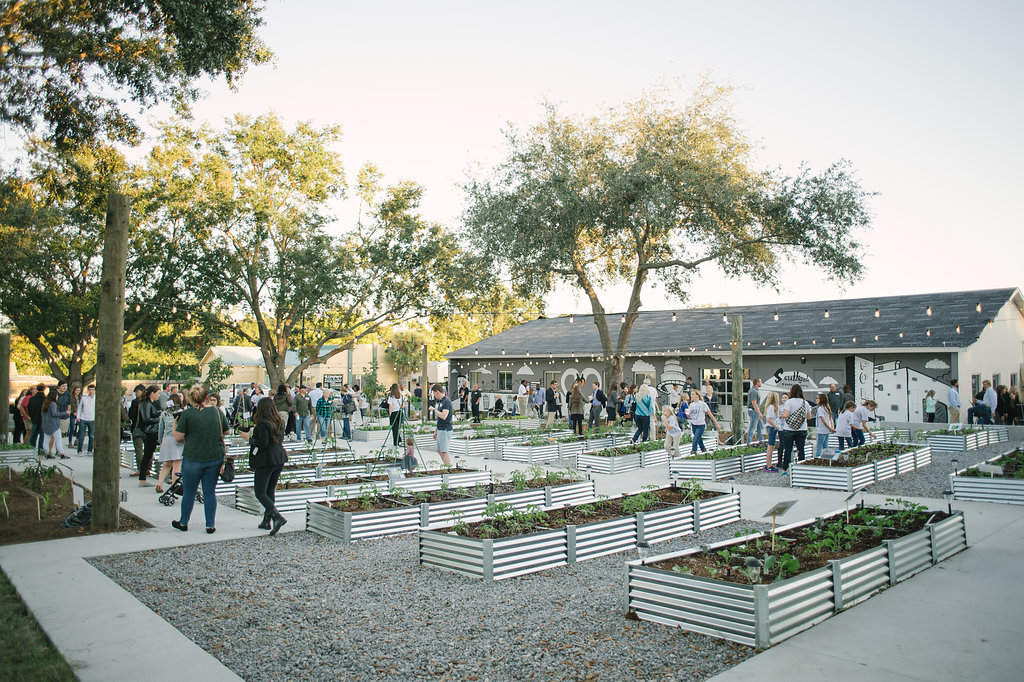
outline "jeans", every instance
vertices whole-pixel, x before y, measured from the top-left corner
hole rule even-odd
[[[698,446],[702,452],[707,452],[705,444],[703,442],[703,436],[706,428],[706,424],[691,424],[692,432],[692,437],[691,452],[695,454],[698,450]]]
[[[824,450],[827,446],[827,443],[829,434],[827,431],[822,433],[816,433],[816,444],[815,455],[820,458]]]
[[[318,414],[317,416],[318,430],[318,438],[326,440],[328,433],[328,418]]]
[[[748,413],[750,422],[748,427],[746,439],[750,443],[756,428],[757,440],[762,440],[762,432],[763,420],[755,410],[748,408]]]
[[[73,445],[77,434],[76,426],[77,424],[77,419],[73,414],[69,417],[68,440],[68,446]]]
[[[775,446],[777,441],[778,430],[771,426],[767,426],[767,441],[769,446]]]
[[[803,430],[796,431],[782,430],[779,434],[781,464],[780,469],[784,471],[788,470],[792,461],[792,456],[794,445],[796,446],[798,457],[796,461],[801,463],[804,459],[804,448],[807,436],[807,432]]]
[[[310,441],[312,440],[311,431],[311,417],[307,415],[305,416],[296,416],[296,423],[295,432],[297,437],[301,438],[303,433],[305,433],[305,440]]]
[[[842,451],[848,448],[853,447],[853,437],[848,437],[838,436],[838,451]]]
[[[257,498],[265,510],[265,519],[275,518],[280,515],[277,511],[275,505],[275,493],[278,480],[283,469],[283,465],[273,465],[264,467],[257,467],[253,469],[254,477],[254,491]]]
[[[39,450],[43,449],[44,436],[41,424],[41,422],[32,422],[32,429],[30,439],[30,443]]]
[[[351,440],[351,432],[350,417],[346,415],[343,419],[343,438],[346,440]]]
[[[94,421],[83,420],[79,422],[77,445],[77,453],[83,453],[83,445],[86,435],[88,436],[88,446],[87,451],[91,453],[94,449]]]
[[[638,439],[642,441],[648,441],[650,438],[650,416],[645,416],[637,414],[634,417],[634,423],[636,424],[637,428],[632,438],[631,442],[635,443]]]
[[[571,430],[574,434],[581,435],[583,434],[583,414],[570,414],[570,426]]]
[[[216,485],[223,458],[212,461],[201,462],[183,458],[181,468],[181,474],[183,486],[183,496],[181,502],[181,509],[180,524],[187,526],[194,506],[197,489],[202,486],[206,528],[214,528],[217,502],[216,497]]]
[[[851,429],[852,437],[852,447],[856,447],[865,444],[866,440],[862,429],[853,428]]]

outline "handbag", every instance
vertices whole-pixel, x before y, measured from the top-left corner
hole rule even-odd
[[[786,419],[786,424],[790,430],[800,430],[806,420],[806,402],[797,409],[790,413],[790,414]]]
[[[220,473],[220,479],[225,483],[230,483],[234,480],[236,472],[234,462],[234,460],[226,457],[226,449],[223,437],[223,428],[220,431],[222,447],[222,451],[225,457],[223,463]],[[221,412],[217,408],[218,424],[220,427]]]

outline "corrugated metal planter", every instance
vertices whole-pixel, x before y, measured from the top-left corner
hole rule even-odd
[[[732,493],[711,499],[634,515],[508,538],[494,539],[467,538],[422,527],[419,531],[419,560],[421,565],[427,565],[485,580],[499,580],[542,571],[553,567],[579,562],[635,547],[637,542],[657,542],[737,521],[740,513],[740,494]]]
[[[609,457],[588,453],[581,453],[576,456],[576,468],[582,471],[601,474],[616,474],[632,470],[664,464],[670,460],[668,454],[663,448],[649,451]]]
[[[766,457],[766,452],[761,452],[718,459],[703,460],[687,457],[672,459],[669,463],[669,477],[673,480],[695,478],[705,480],[718,480],[734,476],[744,472],[763,468]]]
[[[501,445],[501,456],[502,460],[530,463],[546,462],[577,454],[583,451],[584,441],[564,443],[551,443],[540,445],[529,445],[507,442]]]
[[[983,431],[966,434],[954,434],[927,435],[927,441],[931,449],[936,452],[956,452],[976,449],[989,443],[989,434]]]
[[[967,468],[959,470],[949,477],[954,499],[960,500],[1012,504],[1024,504],[1024,479],[1004,478],[999,478],[987,476],[967,476],[963,475]],[[989,464],[998,464],[1003,454],[985,461]]]
[[[885,541],[883,545],[841,560],[830,561],[828,566],[768,585],[747,585],[688,575],[655,568],[637,560],[627,562],[627,608],[641,619],[660,623],[764,649],[806,629],[892,585],[966,548],[967,540],[963,513],[958,511],[950,517],[900,539]],[[648,563],[700,553],[699,548],[683,552],[647,558]],[[742,538],[708,546],[714,550],[742,543],[747,539]],[[805,522],[777,530],[783,532],[805,524]]]
[[[436,490],[444,486],[451,487],[470,487],[480,484],[487,485],[492,482],[491,471],[480,471],[419,477],[415,478],[364,482],[349,484],[290,490],[278,489],[275,494],[275,505],[279,511],[286,512],[305,510],[307,502],[326,501],[358,496],[365,490],[374,490],[383,494],[397,487],[414,492]],[[234,490],[236,509],[254,514],[263,514],[263,508],[256,497],[252,487],[239,487]]]
[[[594,481],[581,481],[570,484],[450,501],[414,505],[404,508],[355,512],[339,511],[315,502],[306,502],[307,518],[306,529],[333,539],[348,543],[357,540],[381,536],[415,532],[419,527],[444,528],[455,524],[452,512],[461,512],[461,520],[469,523],[481,520],[486,505],[492,502],[504,502],[520,512],[533,505],[544,508],[560,507],[570,504],[581,504],[596,499],[596,485]]]
[[[536,430],[540,428],[541,424],[541,419],[534,417],[520,419],[516,418],[510,419],[504,419],[486,418],[482,420],[482,423],[488,426],[514,426],[522,430]]]
[[[871,444],[881,442],[911,442],[911,434],[909,429],[877,429],[872,431],[865,433],[865,444]],[[833,449],[838,449],[838,436],[834,433],[830,433],[828,437],[826,446]],[[813,434],[809,432],[808,439],[808,443],[813,443]]]
[[[931,449],[927,446],[903,454],[858,466],[851,467],[814,465],[799,463],[792,464],[790,468],[790,484],[795,487],[804,487],[851,491],[882,480],[923,467],[931,463]]]

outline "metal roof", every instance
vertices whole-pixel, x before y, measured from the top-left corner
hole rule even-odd
[[[860,350],[960,348],[975,343],[985,326],[1012,297],[1019,309],[1024,305],[1017,288],[998,289],[746,306],[701,308],[639,312],[631,334],[627,354],[676,352],[688,354],[729,352],[731,336],[730,315],[742,315],[745,351],[798,350],[811,352],[854,351]],[[449,358],[556,355],[560,356],[601,354],[602,348],[592,314],[533,320],[445,355]],[[608,326],[614,344],[621,325],[621,312],[608,316]]]

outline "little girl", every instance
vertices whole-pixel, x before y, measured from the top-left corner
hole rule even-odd
[[[853,444],[853,439],[851,426],[855,420],[854,414],[857,404],[853,401],[847,401],[844,406],[844,410],[836,420],[835,429],[838,439],[838,451],[844,450],[845,446],[850,448]]]
[[[414,454],[414,440],[412,436],[407,436],[405,442],[405,454],[402,463],[402,469],[411,470],[418,466],[418,462]]]
[[[666,451],[671,458],[675,458],[679,456],[679,446],[681,439],[682,432],[677,418],[670,406],[666,405],[662,407],[662,423],[665,429],[666,433],[664,442]]]

